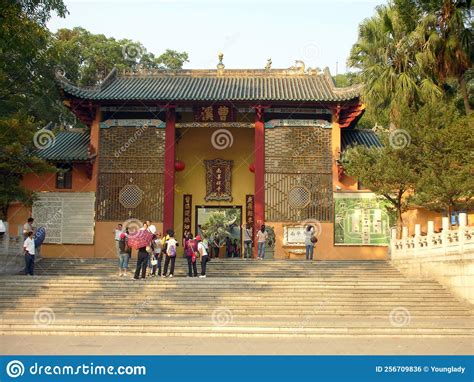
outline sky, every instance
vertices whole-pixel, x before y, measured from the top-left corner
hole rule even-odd
[[[377,5],[384,0],[292,0],[147,0],[135,1],[129,0],[64,0],[70,13],[64,19],[54,16],[47,25],[53,32],[60,28],[83,27],[93,33],[101,34],[118,39],[126,38],[141,42],[147,50],[157,56],[168,48],[188,52],[190,61],[184,68],[200,69],[211,69],[217,67],[219,51],[223,53],[225,68],[252,69],[265,67],[268,58],[272,59],[272,68],[287,68],[295,64],[295,60],[302,60],[309,67],[322,69],[327,66],[333,74],[347,72],[346,63],[351,47],[357,41],[358,25],[363,19],[372,16]]]

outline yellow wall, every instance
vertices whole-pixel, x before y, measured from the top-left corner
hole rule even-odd
[[[192,194],[192,232],[195,233],[195,206],[203,205],[242,206],[242,220],[245,221],[245,194],[254,194],[254,174],[249,171],[249,165],[254,161],[254,130],[247,128],[236,128],[229,130],[233,137],[233,145],[223,150],[215,149],[211,142],[211,134],[219,128],[190,128],[181,130],[182,136],[176,148],[176,158],[184,162],[186,166],[184,171],[176,173],[175,184],[175,202],[174,217],[176,237],[180,241],[183,234],[182,230],[183,210],[183,194]],[[233,160],[232,175],[231,183],[233,200],[231,202],[213,201],[206,202],[204,199],[206,194],[205,175],[205,167],[204,160],[211,160],[216,158]]]

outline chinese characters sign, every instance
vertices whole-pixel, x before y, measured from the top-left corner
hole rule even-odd
[[[253,227],[254,219],[254,195],[248,194],[250,195],[246,195],[246,223]]]
[[[234,119],[234,115],[233,108],[223,105],[212,105],[208,106],[194,107],[195,121],[198,122],[232,122]]]
[[[183,237],[187,232],[191,232],[192,204],[192,195],[188,194],[184,194],[186,195],[183,195]]]
[[[232,160],[215,159],[213,160],[205,160],[206,172],[206,194],[205,201],[232,201],[231,188],[231,173],[233,162]]]

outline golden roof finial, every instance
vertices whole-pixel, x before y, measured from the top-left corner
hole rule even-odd
[[[224,63],[223,65],[223,60],[224,54],[221,52],[219,52],[218,55],[219,62],[217,66],[217,67],[219,70],[223,70],[225,67]]]

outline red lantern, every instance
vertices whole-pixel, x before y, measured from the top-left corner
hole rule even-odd
[[[185,168],[185,163],[181,161],[177,160],[176,162],[175,160],[175,170],[178,172],[183,171]]]
[[[249,171],[253,173],[255,172],[255,167],[254,163],[253,163],[249,165]]]

